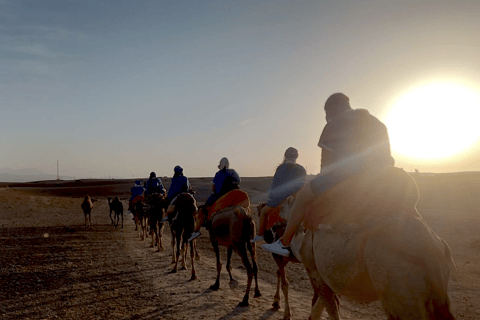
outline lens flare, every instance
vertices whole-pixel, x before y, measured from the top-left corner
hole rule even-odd
[[[438,82],[416,87],[403,94],[393,105],[385,121],[388,128],[391,142],[392,150],[408,157],[419,159],[427,159],[432,160],[452,157],[466,150],[480,138],[480,128],[479,124],[480,110],[480,93],[466,86],[452,83]]]

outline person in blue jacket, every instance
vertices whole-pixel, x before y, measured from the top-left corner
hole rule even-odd
[[[219,171],[215,175],[213,179],[212,192],[207,200],[204,205],[206,208],[210,207],[222,196],[231,191],[235,189],[239,189],[239,185],[241,181],[241,179],[237,172],[233,169],[229,169],[229,160],[225,157],[220,160],[220,164],[218,165]],[[201,218],[200,214],[197,219],[194,231],[189,239],[191,241],[201,235],[200,228],[204,221],[205,217]]]
[[[168,192],[167,198],[170,203],[174,200],[176,196],[183,192],[188,192],[191,190],[191,186],[189,181],[188,178],[183,175],[183,168],[178,165],[174,168],[174,175],[172,178],[171,184],[169,189]]]
[[[150,172],[150,176],[145,185],[145,196],[149,195],[150,194],[156,194],[165,195],[166,191],[164,187],[160,178],[157,178],[155,172]]]
[[[260,221],[258,235],[250,242],[256,242],[264,239],[263,235],[266,229],[266,225],[268,221],[268,217],[272,210],[276,208],[288,197],[296,193],[304,186],[306,179],[306,171],[304,167],[296,163],[296,159],[298,158],[298,150],[290,146],[284,153],[284,160],[277,168],[272,181],[269,191],[268,200],[266,206],[264,206],[260,214]]]
[[[217,200],[222,196],[232,190],[237,189],[239,184],[240,184],[241,180],[237,172],[233,169],[229,168],[229,160],[225,157],[222,158],[218,167],[219,171],[215,175],[213,179],[212,193],[205,203],[205,206],[209,207]]]
[[[144,195],[143,194],[145,189],[144,188],[141,184],[141,181],[136,179],[135,184],[131,189],[131,197],[129,200],[129,211],[132,211],[132,202],[136,197]]]

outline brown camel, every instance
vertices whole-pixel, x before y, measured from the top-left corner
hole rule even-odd
[[[231,273],[231,260],[232,252],[235,251],[239,254],[247,272],[248,278],[246,292],[243,299],[238,306],[248,306],[249,292],[251,287],[252,279],[255,279],[254,297],[260,297],[261,295],[258,286],[258,281],[257,276],[258,270],[256,262],[256,247],[255,243],[249,243],[256,233],[255,228],[255,223],[248,210],[240,206],[229,207],[214,213],[211,222],[209,229],[210,239],[216,255],[217,265],[217,276],[215,284],[210,287],[211,290],[218,290],[220,284],[219,280],[222,266],[220,259],[219,245],[227,247],[227,263],[226,268],[229,274],[231,283],[235,282]],[[250,253],[253,265],[251,265],[247,254],[247,249]],[[206,210],[202,205],[199,210]]]
[[[92,229],[91,220],[91,211],[93,207],[93,202],[98,201],[95,199],[91,199],[89,195],[87,193],[81,205],[81,207],[84,213],[85,219],[85,229]]]
[[[165,250],[163,245],[162,240],[163,231],[165,226],[162,220],[168,205],[168,203],[165,197],[158,197],[151,200],[148,207],[147,212],[148,220],[150,227],[150,232],[152,241],[150,247],[157,246],[157,252]]]
[[[456,269],[447,243],[436,235],[417,212],[415,206],[418,200],[418,189],[412,178],[401,169],[389,167],[379,172],[367,172],[340,183],[317,198],[315,205],[318,210],[308,210],[304,223],[308,231],[299,230],[292,242],[292,251],[300,255],[314,289],[316,298],[311,311],[311,319],[320,319],[325,307],[331,319],[340,320],[338,295],[343,295],[354,301],[365,302],[380,300],[388,319],[455,319],[450,310],[449,299],[447,292],[450,273]],[[293,203],[290,199],[286,205],[288,213],[288,207]]]
[[[114,226],[117,227],[121,216],[122,224],[122,229],[123,227],[123,205],[119,198],[120,197],[115,197],[112,202],[110,197],[107,198],[108,202],[110,211],[110,217],[112,225],[116,225]],[[112,212],[114,213],[114,217],[112,219]]]
[[[147,215],[148,213],[146,209],[148,209],[148,204],[146,207],[142,201],[137,201],[133,206],[133,211],[132,211],[134,218],[135,223],[136,225],[136,229],[138,232],[138,234],[142,241],[147,237],[147,222],[148,220]]]
[[[287,280],[285,269],[288,263],[292,262],[295,263],[300,263],[300,261],[293,255],[286,257],[276,254],[272,254],[278,268],[277,273],[277,283],[276,292],[274,296],[274,301],[272,305],[274,308],[279,309],[280,307],[280,286],[284,295],[285,305],[284,315],[283,319],[286,320],[291,319],[291,315],[288,298],[288,278]],[[264,236],[265,242],[271,243],[279,239],[283,234],[285,230],[286,226],[286,221],[281,221],[283,222],[278,222],[271,228],[265,231]],[[266,204],[267,203],[259,203],[257,207],[258,215]]]
[[[195,217],[197,213],[197,209],[196,202],[193,196],[188,193],[182,193],[176,198],[174,211],[169,218],[172,237],[172,262],[175,263],[174,267],[171,272],[175,274],[178,270],[178,265],[180,253],[182,253],[182,265],[181,270],[186,270],[186,253],[188,249],[188,241],[194,229],[195,221]],[[191,241],[190,249],[191,263],[192,267],[191,280],[197,279],[195,270],[194,257],[199,258],[198,253],[196,255],[196,240]]]

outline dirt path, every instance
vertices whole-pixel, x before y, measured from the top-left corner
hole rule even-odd
[[[238,256],[234,254],[232,264],[235,283],[229,284],[227,271],[222,270],[220,290],[212,291],[208,288],[215,282],[216,268],[213,250],[207,236],[199,237],[198,244],[201,260],[196,262],[197,281],[190,281],[190,261],[187,270],[172,274],[169,229],[163,233],[168,248],[160,253],[149,247],[151,241],[140,241],[130,215],[125,216],[124,229],[111,227],[106,200],[102,199],[95,203],[92,215],[93,230],[85,232],[83,214],[80,208],[81,199],[75,198],[35,196],[9,190],[0,190],[0,319],[250,319],[283,319],[283,308],[275,311],[271,306],[276,287],[276,266],[270,254],[258,247],[259,285],[262,296],[254,299],[252,289],[249,308],[236,307],[244,295],[246,283],[246,273]],[[452,308],[458,319],[480,319],[479,261],[478,219],[465,212],[462,218],[457,212],[457,221],[449,221],[450,213],[424,210],[425,217],[436,231],[450,243],[459,269],[458,277],[451,282]],[[309,280],[301,264],[291,264],[287,271],[290,282],[290,302],[293,319],[307,319],[310,311],[310,303],[313,293]],[[341,298],[341,314],[344,319],[386,319],[379,303],[359,304]],[[222,250],[223,265],[227,254]],[[282,295],[281,302],[282,308],[284,303]],[[328,319],[325,313],[322,319]]]

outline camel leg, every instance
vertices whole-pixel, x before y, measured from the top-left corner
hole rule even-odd
[[[193,240],[190,246],[190,254],[191,258],[192,272],[191,279],[189,280],[193,280],[197,279],[195,270],[195,266],[194,262],[195,258],[195,253],[196,249],[195,242],[197,240]]]
[[[158,251],[164,251],[165,249],[165,248],[162,241],[163,233],[165,227],[164,223],[160,223],[161,225],[160,227],[159,225],[158,238]]]
[[[183,237],[181,237],[181,249],[182,261],[182,265],[181,270],[187,270],[186,261],[187,252],[188,248],[188,239],[183,239]]]
[[[197,250],[196,241],[193,241],[193,244],[195,252],[195,259],[198,261],[200,261],[201,257],[198,252]]]
[[[247,272],[247,285],[246,292],[243,299],[238,305],[238,306],[243,307],[249,306],[249,302],[248,301],[249,297],[249,293],[251,286],[252,281],[254,276],[254,272],[252,267],[248,259],[247,252],[245,245],[237,247],[238,252],[245,267]]]
[[[322,312],[325,308],[331,320],[340,320],[339,305],[339,301],[329,286],[324,282],[322,277],[316,269],[314,264],[305,263],[304,260],[304,266],[309,276],[312,286],[314,289],[316,298],[316,302],[312,303],[313,304],[310,317],[313,320],[321,319]]]
[[[253,274],[255,282],[255,292],[254,297],[256,298],[261,296],[258,285],[258,267],[256,261],[256,245],[255,243],[253,244],[248,241],[247,242],[247,248],[251,255],[252,261],[253,270]]]
[[[121,212],[121,216],[122,224],[121,228],[123,229],[123,212]]]
[[[277,292],[275,298],[277,302],[278,308],[279,306],[280,296],[279,289],[281,283],[281,288],[284,296],[285,302],[284,320],[290,319],[291,317],[288,298],[288,289],[289,285],[288,280],[286,276],[285,268],[289,261],[285,261],[281,256],[275,255],[274,254],[274,258],[277,264],[278,268],[277,275],[278,279],[277,286]]]
[[[210,287],[211,290],[218,290],[219,288],[220,282],[219,282],[222,265],[220,261],[220,255],[219,246],[217,242],[211,237],[212,246],[213,246],[216,257],[217,265],[217,276],[215,284],[211,286]]]
[[[178,235],[177,234],[175,238],[176,246],[175,263],[175,265],[172,271],[170,272],[175,273],[176,273],[178,269],[178,264],[180,253],[181,248],[180,245],[180,236]]]
[[[231,259],[233,251],[234,250],[230,247],[228,247],[227,250],[227,260],[226,269],[228,273],[230,278],[230,282],[233,282],[234,280],[233,276],[232,278],[231,267]]]
[[[281,279],[280,266],[278,266],[279,268],[277,271],[277,282],[276,291],[274,297],[274,301],[272,305],[275,309],[280,309],[280,295]]]
[[[172,254],[172,259],[171,263],[175,263],[175,244],[176,234],[173,228],[171,228],[171,238]]]

